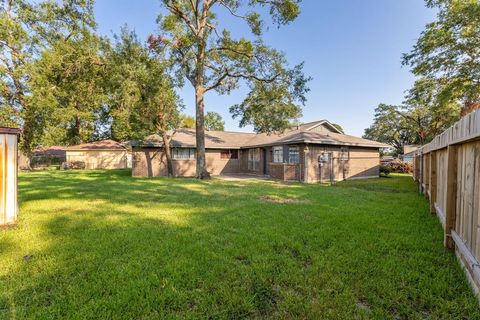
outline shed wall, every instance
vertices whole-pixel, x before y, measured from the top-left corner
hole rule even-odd
[[[66,155],[67,162],[81,161],[85,163],[87,169],[123,169],[128,167],[128,151],[124,150],[96,150],[74,151],[67,150]]]

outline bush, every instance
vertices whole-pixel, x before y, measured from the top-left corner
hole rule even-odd
[[[380,176],[388,176],[391,172],[391,168],[387,165],[382,164],[381,166],[380,164]]]
[[[391,172],[398,173],[410,173],[413,171],[413,167],[411,163],[404,162],[400,160],[394,160],[388,164],[388,168],[389,167]]]
[[[64,162],[62,165],[62,169],[66,170],[71,169],[85,169],[86,167],[86,166],[85,162],[81,161],[74,161],[72,162]]]

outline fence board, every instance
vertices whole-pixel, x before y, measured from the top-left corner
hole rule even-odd
[[[477,266],[480,259],[480,109],[463,118],[435,138],[428,144],[419,149],[416,153],[414,161],[414,179],[421,186],[420,190],[429,196],[431,211],[435,211],[444,228],[445,247],[456,250],[461,263],[465,265],[469,277],[476,292],[480,292],[480,272]]]

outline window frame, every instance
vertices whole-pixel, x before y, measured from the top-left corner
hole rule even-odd
[[[300,150],[299,146],[288,146],[288,163],[291,164],[299,164],[300,162]],[[292,150],[295,150],[293,154],[294,154],[294,156],[293,158],[297,161],[292,161]]]
[[[349,161],[350,159],[350,151],[348,146],[344,146],[340,148],[339,159],[341,161]],[[346,158],[345,156],[346,153]]]
[[[181,148],[175,147],[177,148],[172,148],[172,160],[179,161],[186,161],[195,160],[195,155],[196,149],[194,148]],[[179,156],[179,149],[180,151],[181,149],[184,154],[180,157]],[[184,157],[186,153],[187,149],[188,151],[188,157]]]
[[[248,170],[252,170],[253,171],[258,169],[259,168],[260,154],[260,149],[258,148],[250,148],[252,149],[248,149]]]
[[[238,149],[224,149],[220,150],[220,159],[223,160],[238,160]]]
[[[283,146],[274,146],[272,149],[272,155],[273,153],[272,159],[273,163],[284,163],[283,154]]]

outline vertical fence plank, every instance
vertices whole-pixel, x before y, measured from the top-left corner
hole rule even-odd
[[[444,242],[445,246],[450,249],[454,249],[454,242],[451,235],[451,230],[455,228],[456,221],[457,191],[457,162],[458,158],[457,153],[457,146],[452,145],[448,147],[447,178],[446,184],[447,190],[447,195],[445,213],[445,221]]]
[[[430,208],[430,212],[434,214],[436,213],[435,204],[437,200],[437,152],[434,151],[430,153],[430,180],[429,184],[430,186],[430,202],[429,200]]]

